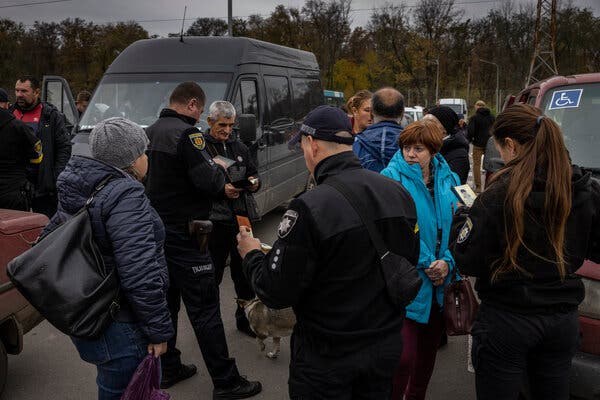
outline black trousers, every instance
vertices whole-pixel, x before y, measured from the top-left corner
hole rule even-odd
[[[50,218],[56,213],[58,204],[58,199],[56,195],[45,195],[43,196],[33,197],[31,205],[32,211],[38,213],[43,214]]]
[[[0,195],[0,208],[25,211],[29,211],[29,203],[27,198],[22,191],[15,191]]]
[[[571,361],[577,349],[579,338],[579,327],[577,311],[539,315],[526,315],[513,313],[482,304],[472,331],[473,338],[472,359],[476,372],[476,390],[478,400],[518,400],[520,389],[524,386],[524,379],[528,379],[532,399],[542,399],[565,400],[569,399],[569,384]]]
[[[347,354],[343,356],[322,356],[305,341],[301,334],[294,333],[291,342],[291,357],[289,379],[289,395],[292,400],[374,400],[389,399],[392,391],[392,376],[400,360],[402,349],[402,337],[400,331],[382,339],[377,340],[364,348]]]
[[[225,334],[220,312],[219,292],[214,277],[214,270],[210,256],[195,249],[193,241],[186,235],[167,232],[167,240],[165,244],[165,252],[167,264],[169,269],[170,283],[167,299],[175,332],[174,337],[168,341],[168,348],[166,353],[161,356],[162,369],[164,377],[176,375],[181,365],[181,353],[176,347],[178,313],[182,299],[193,328],[208,371],[216,388],[228,387],[239,380],[239,373],[236,366],[235,359],[229,357]]]
[[[255,298],[255,293],[243,273],[242,268],[242,260],[237,250],[237,241],[236,236],[239,231],[236,224],[231,226],[214,222],[209,244],[210,252],[215,268],[215,278],[217,285],[221,284],[226,264],[227,257],[231,257],[229,267],[237,298],[248,300]],[[238,306],[236,310],[236,320],[240,323],[247,323],[245,314],[242,308]]]

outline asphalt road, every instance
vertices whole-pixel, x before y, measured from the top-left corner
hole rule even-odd
[[[97,398],[94,367],[82,361],[68,338],[44,321],[24,338],[24,351],[19,356],[9,356],[8,382],[1,400],[80,400]],[[263,384],[263,392],[254,399],[272,400],[287,399],[287,385],[289,358],[289,338],[283,338],[281,356],[275,360],[267,359],[258,349],[255,340],[237,332],[233,316],[235,306],[232,282],[226,272],[221,292],[221,307],[230,353],[236,360],[241,373],[251,379],[259,379]],[[429,386],[427,400],[474,400],[474,375],[466,371],[466,337],[457,337],[449,339],[449,344],[439,351],[435,371]],[[186,315],[181,311],[178,345],[182,351],[184,362],[198,365],[199,373],[191,379],[180,383],[168,390],[174,400],[210,399],[212,392],[212,384],[203,363],[197,343]],[[263,222],[254,227],[254,234],[266,243],[272,243],[282,212],[278,210],[265,216]]]

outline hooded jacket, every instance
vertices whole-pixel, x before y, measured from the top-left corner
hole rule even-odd
[[[56,180],[65,167],[71,155],[71,149],[70,134],[65,126],[65,119],[63,114],[52,104],[43,102],[41,115],[38,130],[35,134],[41,141],[44,152],[44,156],[39,166],[37,180],[35,183],[35,191],[37,196],[41,196],[56,193]],[[17,106],[12,106],[9,111],[12,113]]]
[[[423,181],[422,171],[419,164],[409,165],[404,159],[402,152],[398,151],[394,156],[387,167],[380,173],[402,183],[411,195],[416,205],[420,239],[420,252],[417,270],[423,282],[420,290],[415,299],[406,309],[406,317],[420,323],[428,323],[435,291],[435,298],[440,308],[443,307],[444,289],[450,282],[452,271],[455,267],[454,259],[448,247],[453,214],[458,200],[452,190],[453,186],[461,185],[458,176],[451,171],[443,156],[437,154],[431,159],[434,173],[434,199]],[[449,272],[443,285],[434,287],[432,282],[424,271],[434,261],[440,259],[446,261],[449,267]],[[441,230],[441,238],[437,255],[438,229]]]
[[[151,344],[165,342],[173,336],[174,332],[166,299],[168,284],[168,273],[163,251],[165,232],[162,222],[146,196],[143,185],[125,172],[94,159],[74,155],[58,179],[58,210],[41,234],[51,231],[81,209],[99,183],[107,176],[113,177],[95,196],[88,210],[94,238],[99,247],[107,270],[116,267],[121,289],[120,311],[115,320],[127,322],[137,322]]]
[[[491,113],[489,109],[481,106],[469,120],[468,125],[468,140],[473,143],[474,146],[485,148],[490,135],[490,129],[495,121],[495,117]]]
[[[469,155],[469,144],[466,138],[460,133],[449,135],[444,138],[440,153],[446,161],[452,172],[456,173],[460,180],[461,184],[465,184],[467,181],[470,168]]]
[[[584,288],[580,278],[573,273],[582,265],[585,258],[600,263],[600,183],[591,177],[590,173],[574,165],[572,179],[573,194],[571,211],[567,221],[564,253],[566,258],[567,276],[561,281],[557,267],[551,262],[538,257],[521,247],[517,255],[518,265],[526,270],[527,274],[514,273],[502,275],[492,283],[492,276],[506,248],[504,213],[504,204],[508,183],[508,175],[501,176],[476,199],[454,245],[454,254],[461,271],[468,275],[477,277],[476,289],[483,303],[521,314],[562,312],[575,310],[584,297]],[[541,216],[545,201],[544,180],[536,179],[531,193],[526,202],[524,225],[524,240],[535,253],[547,256],[553,254],[546,232],[546,228]]]
[[[385,168],[399,148],[398,141],[399,136],[403,129],[400,125],[392,121],[383,121],[371,125],[357,136],[353,145],[353,150],[363,167],[372,171],[379,172]]]

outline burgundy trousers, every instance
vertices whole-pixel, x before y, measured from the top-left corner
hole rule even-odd
[[[443,316],[434,300],[428,324],[418,323],[408,318],[404,320],[402,331],[403,349],[400,363],[394,375],[393,384],[392,400],[421,400],[425,399],[426,390],[434,369],[437,352],[444,329]]]

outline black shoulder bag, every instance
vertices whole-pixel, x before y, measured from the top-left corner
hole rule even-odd
[[[395,254],[388,250],[382,238],[373,221],[368,215],[368,209],[353,193],[347,186],[340,181],[334,178],[330,178],[326,183],[342,194],[357,213],[368,230],[371,242],[375,247],[380,259],[380,264],[388,295],[391,301],[396,308],[404,312],[407,305],[412,302],[418,293],[422,284],[422,280],[419,276],[415,266],[403,256]]]
[[[119,284],[115,267],[110,271],[106,271],[100,251],[94,240],[88,212],[88,208],[95,196],[111,179],[107,178],[100,183],[82,208],[74,216],[40,239],[36,245],[11,261],[7,268],[7,274],[21,294],[54,326],[65,334],[83,339],[94,339],[101,335],[119,308]]]

